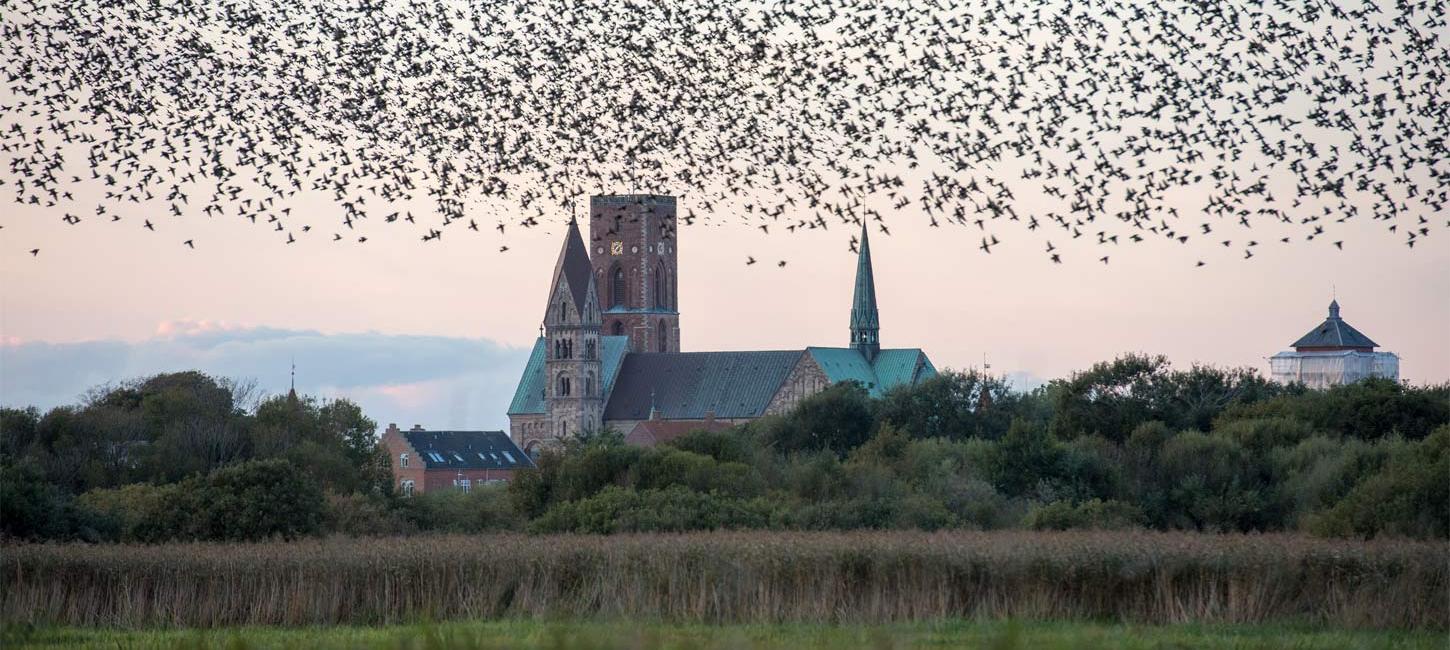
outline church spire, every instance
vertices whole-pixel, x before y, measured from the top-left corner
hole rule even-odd
[[[873,362],[880,350],[879,339],[879,319],[876,300],[866,221],[863,218],[858,253],[858,261],[850,323],[852,347],[858,350],[869,362]]]

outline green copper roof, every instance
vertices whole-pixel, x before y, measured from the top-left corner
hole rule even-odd
[[[891,389],[901,385],[913,384],[936,374],[935,368],[921,349],[890,349],[880,350],[874,361],[869,363],[859,350],[852,348],[834,348],[812,347],[807,350],[832,383],[850,380],[857,381],[867,387],[872,396],[879,397]]]
[[[544,391],[545,383],[544,371],[546,362],[544,337],[538,337],[525,367],[515,394],[508,410],[509,415],[545,413]],[[628,336],[601,336],[602,348],[601,358],[604,396],[609,395],[628,349],[629,341]]]
[[[759,418],[804,352],[796,350],[778,351],[669,353],[629,353],[627,336],[604,336],[602,360],[606,420],[646,419],[653,404],[665,419],[702,419],[710,410],[719,418]],[[922,349],[881,349],[872,363],[856,348],[811,347],[805,350],[833,383],[854,379],[864,385],[873,397],[880,397],[895,387],[917,383],[937,373]],[[512,415],[544,413],[545,342],[541,337],[535,344],[508,413]]]

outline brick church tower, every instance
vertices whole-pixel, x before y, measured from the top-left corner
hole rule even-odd
[[[601,316],[595,285],[591,280],[590,260],[576,222],[571,220],[554,272],[546,314],[544,318],[546,420],[554,438],[561,439],[585,431],[593,431],[602,428],[603,398],[600,330]]]
[[[676,199],[670,196],[648,195],[608,195],[590,197],[590,248],[596,292],[602,308],[602,330],[605,335],[629,336],[631,352],[680,352],[680,338],[677,283]]]

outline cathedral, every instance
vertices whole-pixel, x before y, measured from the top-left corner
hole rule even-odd
[[[864,227],[860,237],[848,347],[809,347],[802,350],[682,352],[677,272],[679,259],[675,197],[652,195],[611,195],[590,197],[588,246],[576,221],[570,222],[553,271],[540,337],[535,342],[508,411],[511,439],[529,454],[578,432],[612,428],[625,434],[630,443],[652,445],[696,429],[717,429],[788,410],[803,398],[841,381],[857,380],[876,397],[896,386],[917,383],[937,372],[922,349],[882,349],[868,237]]]

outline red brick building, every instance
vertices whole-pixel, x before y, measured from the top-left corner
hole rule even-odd
[[[517,447],[503,431],[427,431],[416,425],[408,431],[400,430],[396,424],[390,424],[382,437],[382,443],[388,451],[397,489],[405,496],[440,490],[451,489],[469,492],[472,488],[494,482],[511,480],[515,471],[533,467],[532,460]]]

